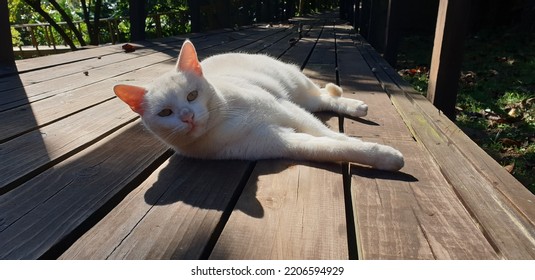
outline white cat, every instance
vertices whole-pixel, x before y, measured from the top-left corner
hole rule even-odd
[[[296,66],[284,63],[265,55],[234,53],[216,55],[199,62],[193,43],[185,41],[180,52],[176,69],[156,79],[146,88],[128,85],[118,85],[114,87],[115,94],[140,115],[146,127],[180,154],[191,157],[210,159],[243,159],[252,160],[272,158],[286,158],[304,160],[360,163],[384,170],[400,170],[404,164],[403,156],[399,151],[388,146],[366,142],[332,131],[309,112],[328,110],[357,117],[366,116],[368,107],[363,102],[342,97],[342,89],[334,84],[328,84],[321,89],[300,72]]]

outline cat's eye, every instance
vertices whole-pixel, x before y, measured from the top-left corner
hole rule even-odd
[[[194,100],[198,97],[198,91],[194,91],[190,92],[187,96],[187,98],[186,98],[188,102],[190,102]]]
[[[168,109],[165,109],[161,110],[158,114],[158,116],[162,117],[166,117],[171,115],[172,114],[172,110]]]

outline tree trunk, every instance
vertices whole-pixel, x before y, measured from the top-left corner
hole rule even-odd
[[[85,46],[86,44],[83,38],[82,34],[76,27],[69,16],[68,16],[63,8],[58,4],[56,0],[49,0],[49,1],[60,14],[69,27],[75,35],[77,39],[81,46]]]
[[[92,42],[96,44],[93,45],[98,45],[99,43],[99,36],[100,28],[99,30],[100,22],[100,15],[102,4],[102,0],[95,0],[94,16],[93,25],[93,34],[90,35],[91,39]]]
[[[66,34],[66,33],[50,16],[47,12],[42,9],[41,5],[40,0],[23,0],[30,6],[52,26],[58,32],[65,42],[71,49],[72,50],[77,50],[77,48],[70,37]]]
[[[83,13],[84,18],[84,22],[86,25],[88,33],[90,37],[90,42],[89,44],[93,45],[93,43],[91,40],[91,34],[93,33],[92,28],[93,30],[93,27],[90,21],[90,17],[89,10],[88,8],[85,0],[81,0],[82,11]]]
[[[90,11],[91,7],[87,5],[86,0],[81,0],[82,9],[84,17],[84,21],[87,27],[90,39],[89,45],[99,45],[99,31],[100,12],[102,0],[95,0],[95,5],[94,20],[92,24],[90,17]]]

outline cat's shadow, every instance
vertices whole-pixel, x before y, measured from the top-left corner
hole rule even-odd
[[[362,124],[372,126],[380,126],[380,124],[378,123],[367,119],[356,117],[345,115],[343,115],[344,118],[349,119]]]
[[[157,178],[153,183],[149,179],[146,184],[152,184],[144,194],[145,202],[150,205],[171,205],[172,209],[183,207],[189,211],[191,205],[195,207],[195,211],[202,212],[206,210],[215,210],[224,215],[228,215],[233,211],[240,211],[252,217],[259,218],[264,217],[264,208],[258,198],[258,183],[260,178],[265,175],[282,174],[275,179],[272,175],[267,181],[263,181],[263,188],[268,184],[267,188],[275,188],[284,187],[284,182],[273,182],[283,177],[285,170],[293,168],[297,165],[303,165],[317,169],[321,169],[342,175],[340,165],[326,163],[304,162],[288,160],[264,160],[257,163],[249,161],[233,160],[203,160],[187,158],[173,154],[166,166],[159,170]],[[401,172],[388,172],[355,165],[351,165],[349,174],[369,178],[410,182],[418,181],[414,176]]]
[[[257,188],[258,177],[270,173],[276,174],[284,170],[288,166],[275,165],[258,173],[256,167],[256,162],[240,160],[205,160],[188,158],[177,155],[173,155],[169,160],[166,166],[159,170],[157,179],[145,193],[145,202],[150,205],[169,205],[174,204],[178,208],[186,204],[202,210],[216,210],[222,213],[227,214],[236,209],[254,217],[261,218],[265,214],[262,206],[255,196]],[[242,208],[238,207],[244,204]]]

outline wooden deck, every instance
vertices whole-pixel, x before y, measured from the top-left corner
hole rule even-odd
[[[170,38],[139,44],[135,52],[126,53],[117,45],[46,57],[17,61],[18,73],[0,72],[0,259],[378,259],[535,259],[535,197],[474,143],[422,96],[415,94],[370,46],[348,26],[327,17],[298,19],[289,25],[255,26]],[[265,53],[302,66],[304,72],[318,83],[336,82],[344,88],[345,96],[367,101],[370,115],[359,120],[325,113],[318,115],[334,129],[356,137],[391,145],[405,153],[406,165],[399,173],[385,172],[351,164],[301,162],[288,160],[238,161],[211,161],[190,159],[174,155],[144,129],[136,115],[114,96],[112,87],[119,83],[143,85],[172,68],[182,42],[189,36],[201,57],[229,51]],[[302,23],[300,40],[298,23]]]

